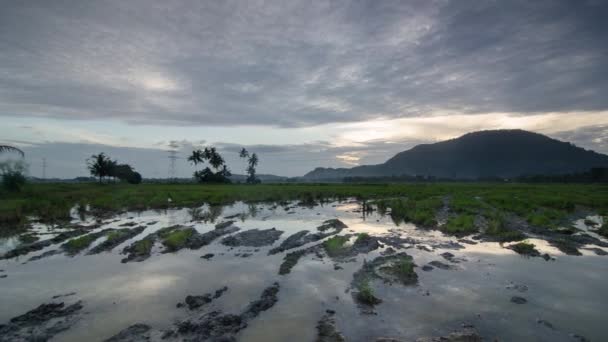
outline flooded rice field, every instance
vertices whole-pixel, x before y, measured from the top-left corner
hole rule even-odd
[[[540,237],[527,239],[538,250],[522,257],[506,244],[486,241],[475,236],[457,237],[403,223],[397,226],[389,216],[361,209],[361,204],[352,200],[312,206],[238,203],[229,206],[174,209],[125,213],[100,219],[76,212],[70,225],[52,227],[35,223],[26,235],[0,238],[0,341],[50,340],[57,341],[233,341],[439,341],[441,337],[448,341],[599,341],[606,340],[605,311],[608,306],[608,262],[606,241],[592,232],[585,223],[601,223],[601,217],[592,216],[574,221],[579,234],[588,234],[603,243],[583,246],[579,255],[567,255]]]

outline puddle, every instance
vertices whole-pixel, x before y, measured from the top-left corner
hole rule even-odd
[[[603,313],[608,305],[608,296],[604,295],[608,270],[608,256],[600,256],[590,250],[581,249],[583,256],[567,256],[542,239],[527,239],[542,253],[548,253],[554,260],[521,256],[495,242],[461,243],[434,230],[422,230],[409,223],[396,226],[388,216],[361,212],[359,203],[351,202],[334,202],[307,208],[294,202],[284,206],[265,204],[249,205],[242,203],[220,207],[123,213],[96,225],[93,217],[74,218],[72,224],[89,226],[92,233],[108,229],[144,228],[140,234],[121,243],[109,252],[87,255],[87,251],[103,242],[107,237],[99,238],[74,257],[62,253],[27,262],[33,256],[57,249],[60,245],[52,245],[19,257],[0,261],[0,299],[0,324],[46,303],[82,301],[83,313],[70,328],[55,335],[54,341],[103,340],[134,324],[143,323],[157,330],[171,329],[176,321],[187,319],[195,313],[175,306],[188,295],[202,295],[227,286],[229,291],[213,301],[212,309],[233,314],[241,313],[266,288],[275,282],[280,284],[277,303],[251,320],[235,336],[240,341],[312,341],[317,337],[317,323],[327,310],[333,310],[336,327],[348,341],[371,341],[383,337],[411,340],[425,336],[443,336],[465,325],[473,325],[486,340],[574,341],[574,334],[601,341],[605,336]],[[375,295],[383,300],[369,312],[363,312],[353,298],[351,286],[353,275],[363,264],[387,252],[387,245],[373,251],[339,260],[310,252],[301,257],[289,274],[279,276],[278,271],[285,254],[322,243],[325,239],[271,255],[267,253],[293,234],[305,230],[316,233],[319,225],[330,219],[339,219],[347,225],[339,234],[344,235],[364,233],[377,237],[398,237],[403,239],[394,249],[412,256],[418,276],[418,285],[406,286],[374,280],[370,283]],[[163,253],[158,240],[150,257],[140,262],[121,263],[123,248],[162,228],[178,225],[194,228],[198,234],[214,231],[216,224],[233,219],[238,231],[275,229],[283,232],[277,240],[265,245],[231,247],[221,243],[223,236],[196,250],[185,248],[175,253]],[[34,224],[32,230],[44,241],[65,230]],[[17,237],[0,238],[0,255],[21,245]],[[448,270],[434,267],[424,272],[421,268],[434,260],[450,266]],[[525,305],[511,302],[513,295],[526,298]],[[586,230],[584,220],[575,222],[577,229]],[[447,252],[454,255],[448,258],[440,255]],[[61,293],[71,295],[52,299]]]

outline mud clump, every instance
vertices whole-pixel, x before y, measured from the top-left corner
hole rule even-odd
[[[87,254],[91,255],[100,253],[104,252],[108,252],[124,242],[142,233],[145,229],[145,227],[137,227],[130,229],[122,229],[116,230],[108,234],[106,240],[91,249]]]
[[[57,255],[62,253],[62,251],[57,249],[53,249],[55,250],[50,250],[43,253],[39,255],[33,256],[26,261],[26,263],[29,262],[39,260],[50,256]]]
[[[236,247],[244,246],[249,247],[260,247],[270,245],[274,243],[282,235],[283,231],[276,230],[276,228],[272,228],[263,230],[255,229],[248,230],[222,239],[221,243],[227,246]]]
[[[451,270],[455,267],[444,263],[440,261],[432,261],[427,264],[429,265],[439,269],[446,270]]]
[[[518,296],[514,296],[509,300],[513,303],[518,304],[523,304],[527,303],[527,300],[525,298]]]
[[[47,341],[57,334],[68,329],[77,321],[79,312],[83,307],[80,301],[66,307],[64,303],[55,303],[43,304],[36,308],[20,316],[14,317],[6,325],[0,325],[0,341]]]
[[[224,229],[229,227],[233,225],[236,221],[232,220],[228,220],[228,221],[221,222],[215,225],[215,229]]]
[[[212,253],[208,253],[200,257],[207,260],[209,260],[215,256],[216,255]]]
[[[202,247],[208,245],[216,239],[224,235],[234,233],[240,230],[240,228],[233,226],[229,226],[224,228],[217,228],[214,230],[201,234],[196,235],[193,239],[190,246],[191,249],[197,249]]]
[[[214,294],[208,293],[203,295],[197,296],[190,295],[185,298],[185,303],[189,310],[194,310],[212,302],[213,300],[218,298],[222,296],[229,288],[225,286],[215,291]],[[180,307],[184,306],[184,303],[178,303],[176,307]]]
[[[312,252],[308,249],[297,251],[296,251],[286,254],[280,266],[279,270],[279,274],[282,275],[288,274],[290,273],[292,268],[296,265],[301,257]]]
[[[325,315],[319,320],[316,327],[317,331],[317,337],[316,342],[344,342],[345,340],[344,336],[337,330],[335,320],[333,317],[334,316],[334,312],[330,310],[327,310]]]
[[[348,226],[338,219],[331,219],[324,221],[321,225],[317,227],[317,230],[323,232],[330,229],[342,230],[343,229],[348,228]]]

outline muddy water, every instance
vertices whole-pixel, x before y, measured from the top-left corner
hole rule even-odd
[[[193,222],[187,209],[126,213],[109,220],[97,229],[116,228],[127,222],[149,224],[143,233],[113,249],[109,254],[85,255],[86,251],[73,257],[57,255],[25,263],[30,257],[58,247],[52,246],[16,259],[0,260],[0,268],[7,277],[0,279],[0,324],[41,304],[56,301],[83,301],[85,313],[72,328],[55,336],[56,341],[98,341],[112,336],[134,323],[146,323],[157,329],[168,329],[176,321],[192,315],[185,308],[175,308],[188,295],[202,295],[228,285],[229,291],[210,305],[206,310],[217,309],[227,313],[238,313],[266,287],[275,281],[280,283],[279,301],[270,309],[251,321],[237,336],[241,341],[313,341],[316,337],[316,323],[327,309],[335,310],[337,326],[348,341],[369,341],[379,337],[391,337],[410,340],[423,336],[441,336],[466,324],[473,324],[487,340],[507,340],[573,341],[576,333],[596,342],[606,339],[604,312],[608,305],[605,289],[608,284],[608,258],[583,249],[583,256],[566,256],[540,239],[531,240],[542,253],[548,252],[555,260],[522,257],[496,243],[463,244],[464,248],[459,250],[440,248],[439,243],[457,240],[435,231],[421,230],[410,224],[395,225],[390,219],[373,213],[362,217],[357,203],[336,203],[310,208],[294,207],[287,210],[270,205],[251,206],[240,203],[222,208],[215,222]],[[192,225],[201,233],[214,229],[214,224],[234,214],[243,214],[236,224],[242,230],[275,228],[284,232],[274,246],[293,233],[306,229],[312,232],[326,219],[338,218],[349,226],[341,234],[366,232],[377,236],[398,235],[419,240],[418,246],[404,244],[402,250],[413,256],[419,281],[417,286],[388,285],[378,281],[371,283],[376,296],[383,299],[383,303],[375,307],[373,314],[362,313],[349,291],[352,274],[359,269],[365,259],[370,260],[378,256],[382,249],[339,263],[342,269],[334,270],[336,262],[327,257],[320,259],[313,254],[304,256],[288,275],[277,275],[284,253],[268,256],[269,246],[257,248],[243,247],[229,248],[216,241],[198,250],[184,249],[176,253],[155,253],[143,262],[121,263],[121,250],[127,245],[158,229],[176,224]],[[423,271],[422,266],[435,259],[451,265],[455,269]],[[15,238],[0,239],[0,254],[17,246],[20,241]],[[35,230],[44,238],[51,238],[55,231],[36,225]],[[451,264],[439,255],[447,251],[453,253],[460,262]],[[514,304],[510,300],[514,295],[526,298],[527,304]],[[75,219],[75,223],[92,224],[93,218]],[[526,285],[524,293],[513,288],[513,284]],[[51,297],[72,292],[77,294],[57,299]],[[216,254],[209,260],[199,258],[208,253]],[[250,257],[235,256],[242,253],[252,253]]]

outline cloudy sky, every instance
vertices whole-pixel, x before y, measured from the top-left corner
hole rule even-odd
[[[521,128],[542,133],[608,154],[608,2],[600,0],[510,1],[425,0],[413,1],[172,1],[162,0],[96,1],[66,0],[0,1],[0,142],[23,147],[33,176],[41,176],[41,158],[47,156],[47,177],[70,177],[86,175],[85,158],[101,150],[122,161],[131,163],[146,177],[167,177],[169,166],[167,151],[172,141],[183,159],[196,146],[214,145],[224,152],[232,170],[240,173],[244,166],[235,153],[242,145],[261,156],[259,172],[290,176],[301,175],[317,166],[338,167],[382,162],[393,154],[420,143],[442,140],[480,129]],[[193,170],[182,158],[177,162],[179,176],[188,176]]]

